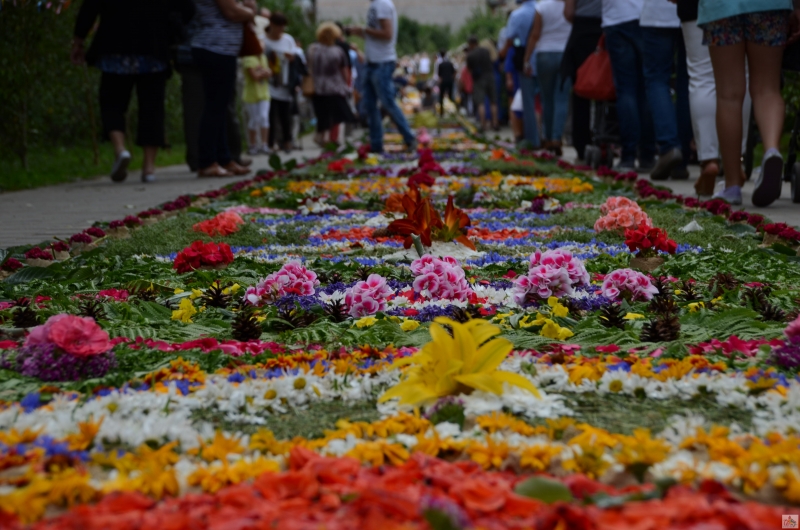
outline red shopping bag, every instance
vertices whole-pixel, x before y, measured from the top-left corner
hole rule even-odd
[[[577,95],[584,98],[599,101],[608,101],[616,99],[616,95],[610,58],[605,46],[605,35],[600,38],[596,50],[583,63],[578,69],[574,90]]]

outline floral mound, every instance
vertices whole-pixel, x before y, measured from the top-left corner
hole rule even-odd
[[[800,304],[799,231],[717,201],[698,202],[605,169],[596,175],[535,153],[512,154],[505,145],[484,145],[458,129],[446,129],[418,154],[400,153],[399,139],[389,136],[387,155],[343,151],[300,165],[293,162],[202,196],[184,196],[153,209],[47,244],[0,253],[0,528],[571,528],[769,528],[800,504]]]

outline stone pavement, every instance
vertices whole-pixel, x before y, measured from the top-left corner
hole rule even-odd
[[[26,244],[35,244],[55,237],[66,238],[87,228],[97,221],[109,221],[140,212],[176,198],[183,194],[195,194],[219,188],[236,179],[232,178],[197,178],[186,165],[163,167],[157,170],[157,182],[148,184],[141,183],[139,170],[130,172],[127,180],[121,183],[113,183],[108,176],[30,190],[0,193],[0,248]],[[320,155],[319,147],[309,148],[310,139],[305,139],[305,149],[288,154],[281,154],[282,159],[295,158],[299,161]],[[255,156],[251,174],[237,179],[246,179],[253,176],[257,170],[269,168],[267,155]]]
[[[90,226],[96,221],[110,221],[154,207],[188,193],[199,193],[221,187],[235,179],[198,179],[185,165],[160,168],[157,173],[158,181],[151,184],[141,184],[138,172],[132,172],[124,183],[113,183],[107,176],[49,187],[0,194],[0,248],[26,244],[33,244],[56,237],[66,238]],[[785,183],[782,198],[768,208],[754,208],[750,202],[755,174],[744,188],[744,208],[749,211],[762,213],[774,221],[800,226],[800,204],[793,204],[789,198],[789,184]],[[659,183],[682,195],[694,196],[693,184],[699,174],[699,166],[690,166],[691,178],[687,181],[668,181]],[[295,158],[299,161],[320,155],[319,148],[308,148],[310,140],[306,139],[306,149],[287,155],[281,155],[283,159]],[[256,170],[268,167],[267,156],[256,156],[252,168]],[[564,158],[569,161],[575,160],[575,151],[567,147]]]

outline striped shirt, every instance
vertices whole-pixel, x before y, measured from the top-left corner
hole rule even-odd
[[[206,50],[226,56],[238,56],[242,45],[243,37],[243,24],[239,22],[232,22],[224,17],[215,0],[195,0],[196,10],[195,20],[197,24],[197,30],[192,39],[192,47]]]

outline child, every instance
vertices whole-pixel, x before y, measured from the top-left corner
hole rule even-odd
[[[242,66],[244,70],[244,87],[242,97],[247,117],[248,127],[249,155],[255,155],[261,153],[268,153],[270,96],[268,81],[272,73],[267,65],[266,56],[262,55],[243,57]]]

